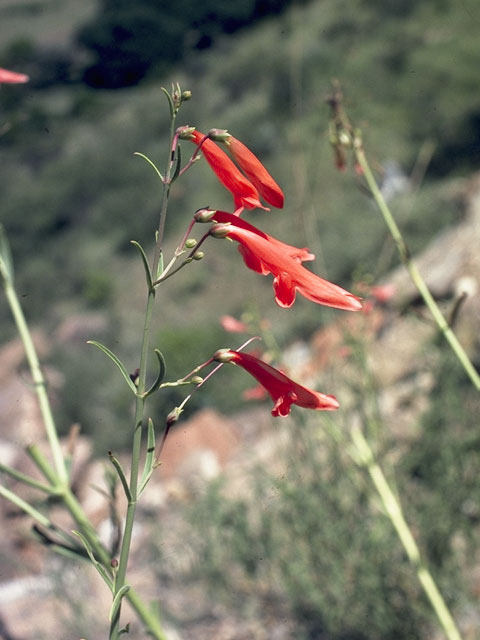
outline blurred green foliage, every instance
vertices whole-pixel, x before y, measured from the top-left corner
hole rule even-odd
[[[134,3],[124,0],[99,0],[98,12],[89,23],[83,26],[78,33],[78,42],[94,56],[94,63],[85,69],[84,80],[93,87],[117,88],[136,84],[153,69],[158,76],[166,73],[172,64],[177,64],[186,55],[196,50],[209,48],[221,33],[231,34],[247,26],[251,26],[261,18],[284,11],[293,0],[231,0],[227,3],[217,0],[206,0],[200,3],[190,0],[180,0],[172,3],[161,0],[139,0]]]

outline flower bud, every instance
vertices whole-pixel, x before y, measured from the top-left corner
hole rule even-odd
[[[181,100],[182,102],[190,100],[192,96],[192,92],[189,90],[184,90],[181,94]]]
[[[228,234],[231,230],[231,225],[229,224],[223,224],[219,223],[213,225],[210,230],[210,235],[215,238],[224,238],[228,236]]]
[[[214,129],[210,129],[207,135],[211,140],[218,142],[227,142],[231,136],[226,129],[220,129],[212,128]]]
[[[223,363],[227,363],[231,361],[233,359],[234,355],[231,351],[231,350],[227,348],[223,348],[216,351],[213,355],[213,359],[218,362]]]
[[[191,249],[195,247],[197,243],[197,240],[193,238],[188,238],[185,243],[185,247],[188,249]]]
[[[176,133],[180,139],[185,140],[189,140],[191,139],[191,135],[195,130],[197,128],[190,126],[186,125],[178,128],[177,127]]]
[[[178,407],[176,407],[167,415],[166,422],[167,428],[169,428],[175,424],[178,420],[180,416],[183,411],[184,410]]]
[[[216,210],[214,210],[206,208],[201,208],[196,211],[194,215],[194,218],[196,222],[203,223],[210,222],[214,216],[216,212]]]
[[[196,384],[197,385],[202,383],[204,379],[200,376],[196,375],[197,376],[193,376],[190,381],[194,384]]]
[[[204,258],[205,254],[203,251],[198,251],[192,256],[193,260],[197,260],[196,261],[200,260]]]

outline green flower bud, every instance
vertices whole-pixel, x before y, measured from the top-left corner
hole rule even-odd
[[[214,216],[216,212],[216,210],[214,210],[206,208],[201,208],[196,211],[194,215],[194,218],[196,222],[203,223],[210,222]]]
[[[213,225],[210,230],[210,235],[215,238],[224,238],[228,236],[228,234],[231,230],[231,225],[229,224],[223,224],[220,223]]]
[[[226,129],[219,129],[213,128],[215,129],[210,129],[207,135],[210,139],[215,141],[218,142],[227,142],[231,136]]]
[[[233,357],[234,354],[232,354],[230,349],[226,348],[224,348],[217,350],[213,355],[213,359],[218,362],[223,363],[227,363],[231,361]]]
[[[191,126],[185,125],[187,126],[182,126],[178,128],[177,127],[176,133],[180,139],[185,140],[189,140],[191,139],[191,135],[196,129],[197,128]]]
[[[180,416],[183,411],[184,410],[178,407],[175,407],[168,415],[166,419],[166,423],[168,428],[169,428],[175,424],[178,420]]]

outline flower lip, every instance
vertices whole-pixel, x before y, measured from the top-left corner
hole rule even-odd
[[[284,417],[289,414],[291,405],[295,404],[301,407],[314,410],[335,410],[339,408],[339,404],[335,397],[312,390],[292,380],[282,372],[278,370],[252,355],[247,353],[230,350],[222,350],[222,362],[233,362],[245,370],[257,380],[268,393],[274,402],[272,413],[273,417]]]
[[[291,307],[295,300],[296,291],[313,302],[327,306],[348,310],[360,310],[362,307],[360,299],[339,286],[321,278],[303,267],[301,262],[312,259],[312,255],[305,249],[300,249],[286,244],[268,235],[242,219],[226,212],[217,211],[213,220],[223,224],[215,230],[223,236],[239,242],[239,250],[247,267],[262,275],[272,274],[274,278],[275,299],[278,305],[285,308]]]

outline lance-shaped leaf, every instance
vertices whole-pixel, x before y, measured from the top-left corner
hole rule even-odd
[[[156,379],[148,391],[145,392],[144,397],[147,397],[156,391],[160,386],[165,376],[166,370],[166,365],[164,357],[162,353],[156,348],[154,351],[157,357],[159,366],[159,370]]]
[[[119,590],[115,596],[109,613],[109,621],[111,621],[117,614],[121,604],[123,597],[131,590],[131,586],[125,583]]]
[[[118,459],[114,457],[111,451],[108,451],[109,458],[116,471],[121,482],[123,487],[126,498],[129,503],[132,501],[132,497],[130,489],[124,472]]]
[[[113,594],[114,590],[113,583],[105,568],[98,562],[94,556],[92,549],[88,541],[84,535],[78,531],[75,530],[71,532],[76,535],[82,542],[93,565],[96,569]]]
[[[166,88],[165,87],[161,87],[162,92],[164,93],[167,99],[169,104],[171,118],[175,115],[175,106],[172,98],[170,94]]]
[[[128,385],[134,394],[137,395],[137,389],[126,369],[124,365],[114,353],[104,345],[96,341],[91,340],[86,342],[95,346],[105,353],[114,363],[117,366]]]
[[[146,278],[148,288],[150,291],[153,287],[153,282],[151,273],[147,257],[143,248],[137,241],[130,241],[138,250],[142,259],[142,262],[144,267]]]
[[[157,174],[161,180],[163,182],[164,182],[164,178],[162,174],[155,164],[149,157],[144,154],[140,152],[134,152],[134,155],[136,155],[144,159],[154,170]]]
[[[152,419],[148,418],[147,435],[147,449],[145,463],[139,489],[139,496],[144,491],[153,472],[156,467],[155,454],[155,438],[154,425]]]

